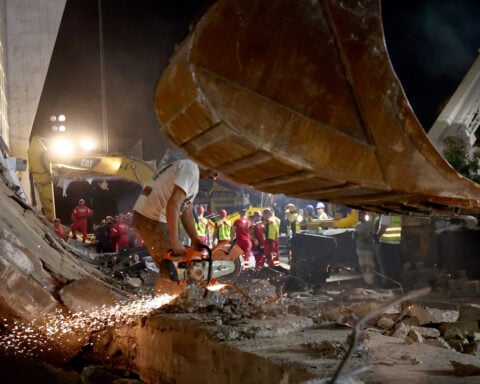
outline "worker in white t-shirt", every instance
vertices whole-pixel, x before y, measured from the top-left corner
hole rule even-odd
[[[133,225],[143,240],[156,266],[160,269],[163,255],[170,250],[176,255],[182,255],[185,248],[179,237],[179,219],[190,239],[192,247],[198,249],[204,244],[198,239],[192,207],[194,199],[198,191],[199,185],[199,178],[215,178],[217,174],[209,170],[204,170],[201,175],[197,164],[190,160],[184,159],[173,162],[166,166],[155,175],[145,186],[141,194],[138,198],[133,208],[134,212]],[[160,281],[160,274],[156,284],[156,291],[164,291],[160,293],[175,293],[173,292],[165,292],[165,282]],[[179,291],[170,284],[171,291]]]

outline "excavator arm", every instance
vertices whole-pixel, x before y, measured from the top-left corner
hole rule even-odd
[[[139,184],[143,187],[148,180],[154,175],[155,171],[149,164],[143,161],[129,156],[115,155],[86,154],[66,158],[58,156],[48,150],[44,140],[37,136],[31,138],[28,155],[30,170],[32,174],[44,214],[48,220],[52,220],[56,216],[55,209],[53,182],[55,172],[61,172],[63,176],[87,178],[93,176],[119,176]]]
[[[166,137],[204,167],[214,169],[233,181],[249,185],[260,191],[307,199],[316,199],[379,212],[395,212],[403,214],[472,214],[480,212],[480,186],[458,174],[435,149],[413,112],[390,62],[384,38],[379,0],[269,0],[217,0],[201,17],[171,59],[157,86],[156,95],[156,111]]]

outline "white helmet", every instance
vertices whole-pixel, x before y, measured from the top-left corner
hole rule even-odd
[[[321,202],[318,202],[316,206],[316,209],[322,209],[320,208],[324,209],[325,208],[325,204]]]
[[[83,205],[84,203],[85,205],[85,200],[84,199],[80,199],[78,203]]]

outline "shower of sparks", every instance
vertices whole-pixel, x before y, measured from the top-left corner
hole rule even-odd
[[[208,289],[210,291],[219,291],[223,289],[226,285],[227,284],[214,283],[216,284],[210,285],[209,285],[205,288]]]
[[[147,315],[156,309],[172,301],[177,296],[165,295],[160,295],[153,297],[142,298],[132,302],[121,303],[115,306],[109,306],[95,307],[88,311],[67,313],[57,310],[41,319],[34,319],[27,323],[9,319],[3,318],[0,327],[0,349],[7,354],[22,357],[36,357],[40,355],[51,353],[57,350],[67,349],[72,346],[80,346],[91,344],[91,335],[122,324],[135,324],[139,317]]]

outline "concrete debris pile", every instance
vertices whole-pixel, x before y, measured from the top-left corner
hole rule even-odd
[[[442,284],[451,294],[442,289],[424,297],[404,301],[397,305],[386,305],[399,299],[398,291],[353,288],[343,284],[326,284],[316,291],[286,292],[288,276],[280,270],[267,269],[259,273],[243,272],[235,283],[208,289],[190,286],[177,299],[156,297],[142,300],[140,295],[131,295],[132,289],[125,292],[111,277],[63,248],[33,212],[12,199],[12,191],[0,184],[0,215],[3,225],[0,231],[0,273],[3,283],[0,287],[3,349],[13,354],[11,360],[5,360],[1,371],[7,375],[11,369],[9,361],[30,358],[34,352],[58,353],[61,360],[77,361],[83,359],[84,368],[90,366],[92,361],[108,361],[110,371],[119,369],[124,377],[146,382],[227,383],[238,377],[249,383],[298,383],[332,376],[344,360],[351,369],[369,369],[362,377],[367,382],[384,382],[393,383],[416,382],[414,374],[444,370],[447,378],[464,377],[466,383],[475,382],[479,375],[480,311],[476,282],[467,282],[461,275]],[[93,377],[101,373],[103,366],[75,371],[82,372],[84,382],[94,382]],[[357,338],[352,336],[358,323],[363,325]],[[43,328],[49,337],[46,341],[38,335]],[[44,319],[42,327],[33,327],[38,319]],[[354,353],[349,355],[350,346],[356,338]],[[18,375],[8,382],[20,382]]]
[[[442,301],[425,304],[409,301],[393,308],[388,308],[380,315],[367,322],[366,327],[370,331],[375,330],[381,334],[401,339],[407,344],[416,343],[421,343],[469,354],[473,354],[479,351],[480,341],[480,305],[468,302],[463,303]],[[362,289],[356,289],[344,297],[338,297],[322,312],[313,317],[317,323],[330,322],[353,327],[355,323],[372,311],[380,309],[387,303],[386,299],[393,299],[391,292],[378,292]]]
[[[216,326],[215,339],[223,341],[275,337],[279,336],[283,333],[288,333],[313,326],[313,320],[306,316],[302,316],[298,306],[292,305],[278,301],[273,303],[269,302],[272,296],[276,297],[276,288],[266,280],[257,280],[241,288],[231,285],[218,291],[209,291],[202,287],[190,286],[183,293],[170,303],[159,309],[159,313],[172,314],[189,313],[195,318],[201,318],[202,322]]]

